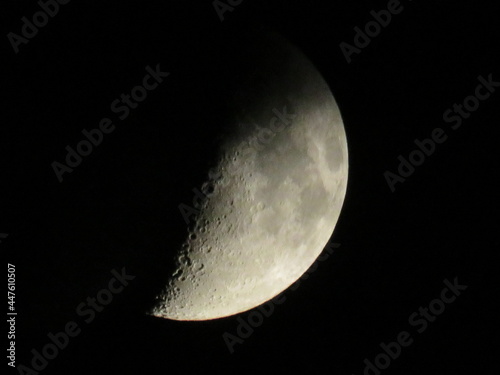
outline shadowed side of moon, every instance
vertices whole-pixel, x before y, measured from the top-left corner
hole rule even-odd
[[[347,141],[339,109],[326,83],[311,62],[296,48],[280,37],[272,35],[266,38],[262,45],[248,50],[242,61],[246,60],[235,77],[233,98],[230,105],[232,124],[220,139],[219,158],[202,188],[209,194],[177,254],[176,267],[150,314],[159,317],[178,320],[204,320],[224,317],[248,310],[269,300],[291,285],[310,267],[327,243],[338,220],[346,191],[348,168]]]

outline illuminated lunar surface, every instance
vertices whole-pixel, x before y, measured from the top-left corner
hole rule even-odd
[[[223,141],[220,160],[204,188],[209,194],[196,218],[191,217],[197,224],[187,235],[185,242],[178,253],[177,266],[150,314],[159,317],[177,320],[206,320],[224,317],[251,309],[273,298],[292,284],[309,268],[322,251],[331,236],[340,214],[346,191],[348,171],[348,154],[346,137],[340,112],[327,84],[313,65],[299,50],[280,38],[273,37],[268,40],[273,53],[266,55],[264,61],[258,62],[254,88],[244,87],[234,96],[240,107],[236,110],[234,132]],[[289,117],[286,121],[272,120],[278,110],[282,114],[285,106]],[[270,65],[272,72],[265,73]]]

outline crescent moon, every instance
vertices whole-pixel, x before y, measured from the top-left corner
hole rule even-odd
[[[220,318],[243,312],[268,301],[289,287],[312,265],[329,240],[339,217],[346,192],[348,169],[347,140],[339,108],[327,84],[313,64],[294,46],[279,36],[269,36],[258,58],[249,83],[234,93],[235,108],[234,127],[222,142],[221,156],[202,189],[207,195],[196,218],[196,225],[190,229],[176,259],[177,268],[170,276],[166,285],[149,314],[158,317],[176,320],[206,320]]]

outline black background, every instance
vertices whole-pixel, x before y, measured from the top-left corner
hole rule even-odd
[[[353,43],[355,25],[362,28],[371,18],[369,11],[385,9],[388,2],[244,1],[220,20],[211,2],[80,2],[72,0],[16,54],[5,36],[2,46],[2,89],[1,162],[0,232],[9,234],[0,244],[5,261],[16,264],[17,362],[30,366],[32,348],[39,350],[48,342],[47,333],[61,331],[68,320],[76,320],[83,331],[41,373],[54,374],[85,374],[202,373],[209,370],[219,373],[293,373],[363,374],[364,358],[372,360],[381,352],[379,343],[393,341],[401,330],[409,331],[415,341],[382,374],[496,374],[498,347],[495,304],[490,277],[499,237],[493,238],[497,216],[491,195],[497,191],[494,155],[499,93],[494,94],[455,131],[442,118],[444,111],[475,92],[478,76],[498,78],[498,13],[483,3],[439,1],[402,1],[404,10],[348,64],[339,47],[340,42]],[[176,207],[192,200],[191,188],[198,186],[208,165],[222,123],[229,84],[236,79],[233,55],[254,33],[264,30],[278,31],[299,47],[314,63],[328,83],[340,107],[348,138],[350,166],[347,196],[332,241],[342,245],[295,290],[284,291],[285,300],[231,355],[222,337],[224,331],[235,335],[239,317],[246,321],[249,312],[209,322],[176,322],[143,315],[167,273],[170,255],[187,230]],[[66,144],[74,146],[82,139],[81,130],[95,128],[103,116],[112,118],[117,128],[59,184],[50,163],[64,160]],[[450,137],[392,194],[383,175],[386,170],[396,172],[399,154],[406,156],[415,149],[414,139],[428,138],[435,127],[442,127]],[[142,82],[146,67],[159,65],[172,74],[122,122],[110,110],[109,103]],[[74,308],[107,285],[111,270],[125,268],[137,278],[87,326]],[[469,287],[420,335],[408,322],[408,316],[440,295],[444,279],[455,279]],[[2,33],[20,33],[22,16],[30,18],[39,8],[34,1],[1,5]]]

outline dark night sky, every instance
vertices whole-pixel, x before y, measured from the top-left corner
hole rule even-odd
[[[355,26],[362,28],[373,19],[369,11],[387,9],[387,1],[244,1],[220,20],[211,2],[69,2],[16,53],[5,36],[2,45],[3,120],[0,129],[2,179],[0,201],[0,232],[9,236],[0,240],[0,252],[7,262],[16,264],[16,363],[31,367],[32,349],[41,350],[49,341],[46,334],[62,331],[67,321],[75,321],[82,330],[47,366],[41,374],[84,374],[203,373],[208,368],[217,373],[300,373],[363,374],[365,358],[373,362],[382,349],[379,344],[394,341],[402,330],[409,332],[413,341],[381,374],[494,374],[498,355],[497,317],[492,290],[493,256],[498,247],[492,194],[497,192],[494,156],[500,89],[493,93],[454,131],[442,114],[474,93],[480,76],[498,81],[498,16],[488,5],[466,2],[401,0],[403,10],[348,63],[339,47],[342,42],[354,44]],[[237,55],[258,32],[277,31],[298,46],[316,66],[330,86],[342,113],[349,146],[349,177],[346,201],[331,241],[341,245],[294,290],[284,291],[285,301],[230,353],[222,336],[226,332],[236,335],[239,322],[248,320],[250,312],[209,322],[176,322],[143,315],[168,272],[169,259],[187,230],[176,206],[192,201],[192,188],[199,186],[211,162],[218,137],[223,129],[231,88],[240,79]],[[96,128],[105,116],[117,127],[60,183],[51,167],[53,160],[64,162],[66,145],[74,146],[83,138],[81,130]],[[397,172],[400,154],[406,158],[416,148],[414,140],[429,138],[435,128],[442,128],[448,137],[409,177],[391,192],[383,173]],[[77,313],[75,307],[107,286],[112,270],[124,267],[136,278],[88,325]],[[111,102],[141,83],[148,65],[171,73],[122,121],[110,109]],[[441,296],[445,279],[469,286],[420,334],[408,317]],[[2,34],[21,33],[23,15],[30,19],[40,8],[34,1],[1,5]]]

